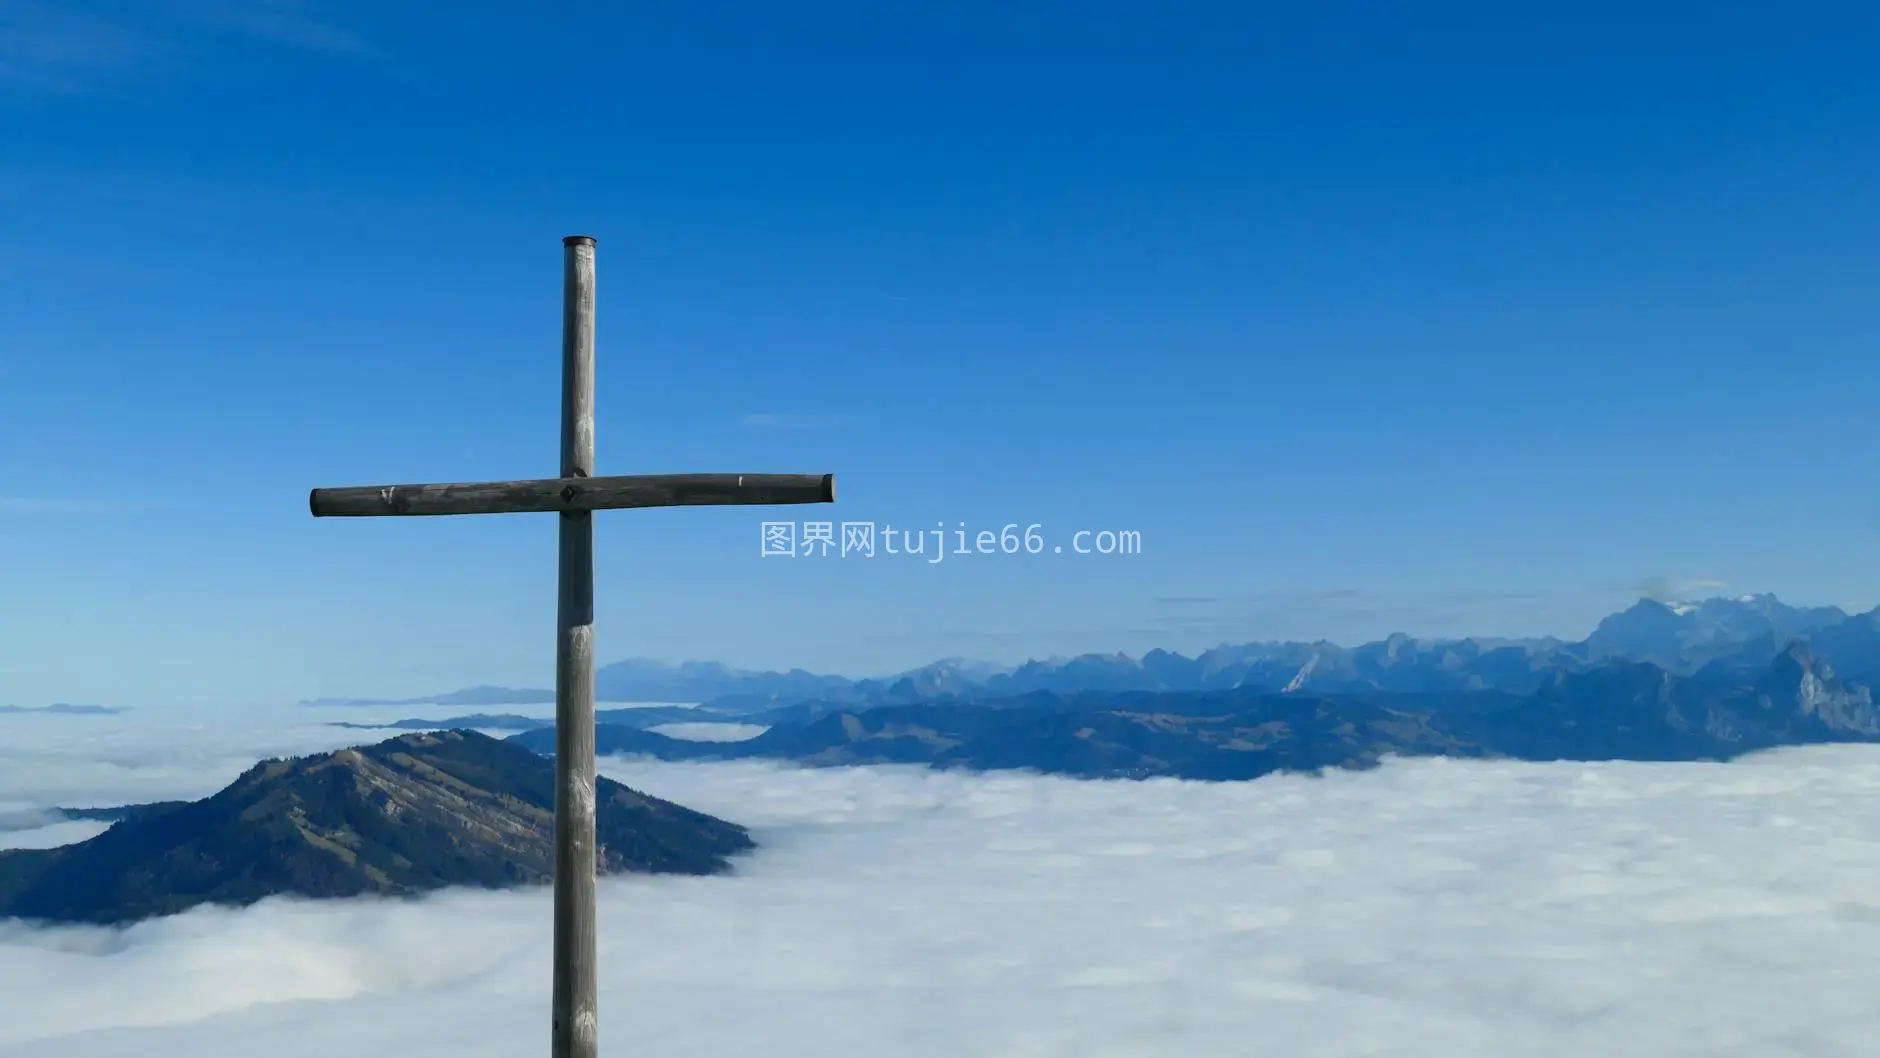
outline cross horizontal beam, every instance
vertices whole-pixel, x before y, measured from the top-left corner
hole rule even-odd
[[[588,477],[473,483],[420,484],[312,489],[310,510],[315,517],[411,516],[516,513],[580,512],[611,509],[703,505],[747,505],[825,503],[834,502],[833,474],[674,474]]]

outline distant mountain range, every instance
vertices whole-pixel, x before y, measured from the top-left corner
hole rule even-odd
[[[360,730],[427,730],[460,729],[488,731],[518,731],[554,726],[553,716],[532,717],[515,714],[492,714],[478,713],[455,716],[442,720],[412,718],[380,723],[330,722],[328,726]],[[730,718],[724,711],[702,709],[694,706],[639,706],[630,708],[596,710],[596,723],[621,724],[638,727],[652,727],[671,723],[722,722]]]
[[[38,707],[25,707],[13,705],[0,705],[0,714],[39,714],[89,716],[115,715],[126,711],[124,707],[56,703]]]
[[[615,696],[636,689],[650,700],[710,699],[706,705],[609,709],[597,713],[597,751],[674,760],[767,759],[822,766],[894,763],[948,768],[1019,769],[1090,778],[1250,779],[1280,771],[1370,767],[1391,754],[1542,760],[1719,760],[1778,746],[1837,741],[1880,741],[1880,710],[1870,689],[1880,669],[1880,614],[1787,606],[1766,595],[1691,603],[1642,602],[1602,621],[1584,641],[1416,640],[1403,635],[1349,649],[1329,643],[1225,645],[1192,658],[1164,651],[1034,661],[1007,670],[952,659],[882,682],[801,673],[741,673],[712,664],[608,666]],[[519,731],[500,741],[468,730],[418,731],[365,747],[259,765],[204,801],[69,812],[68,817],[114,820],[105,834],[61,849],[0,851],[0,916],[114,924],[210,903],[244,904],[278,893],[327,896],[416,893],[447,885],[503,886],[544,882],[552,874],[553,718],[481,711],[442,722],[446,727]],[[718,873],[753,842],[743,828],[601,780],[599,830],[604,870]],[[742,742],[689,741],[650,729],[700,719],[762,725],[763,733]],[[506,697],[497,688],[478,688],[436,700],[486,704]],[[410,718],[391,726],[426,730],[439,722]]]
[[[1223,690],[1035,692],[1015,697],[864,706],[811,701],[747,717],[772,726],[747,742],[707,743],[671,738],[630,723],[597,724],[598,753],[636,754],[671,760],[778,758],[816,766],[898,763],[979,769],[1017,768],[1084,777],[1248,779],[1278,771],[1370,766],[1388,754],[1559,760],[1717,760],[1772,747],[1816,742],[1880,740],[1880,714],[1867,687],[1847,684],[1804,643],[1795,641],[1759,670],[1733,680],[1708,667],[1702,677],[1673,673],[1651,662],[1611,659],[1552,672],[1528,693],[1457,687],[1439,691],[1359,691],[1325,695],[1246,686]],[[554,728],[541,726],[507,740],[547,755],[554,750]]]
[[[597,694],[603,701],[703,703],[716,713],[744,714],[801,701],[866,705],[1008,697],[1036,692],[1074,694],[1089,691],[1189,692],[1246,689],[1306,694],[1422,693],[1488,689],[1530,694],[1561,672],[1584,671],[1613,659],[1648,662],[1676,675],[1692,675],[1714,665],[1713,675],[1727,680],[1767,665],[1792,642],[1806,641],[1815,655],[1856,681],[1880,680],[1880,609],[1852,616],[1835,607],[1792,607],[1767,594],[1689,602],[1643,601],[1605,618],[1584,641],[1492,639],[1425,640],[1401,634],[1351,648],[1328,642],[1269,642],[1219,646],[1193,657],[1156,649],[1138,658],[1117,654],[1034,660],[1011,668],[953,657],[890,678],[857,680],[796,670],[782,673],[736,670],[715,662],[662,663],[636,659],[605,666],[597,672]],[[320,699],[320,705],[455,705],[481,707],[553,702],[549,690],[481,687],[405,701]]]
[[[116,820],[106,832],[83,842],[53,849],[0,851],[0,917],[111,924],[172,913],[203,903],[245,905],[278,893],[324,898],[362,894],[410,895],[450,885],[504,887],[547,882],[553,874],[553,767],[548,760],[521,747],[464,730],[406,735],[373,745],[307,757],[262,762],[206,800],[68,812],[71,817]],[[729,857],[754,847],[744,828],[602,779],[598,783],[597,832],[602,870],[711,875],[729,869]]]

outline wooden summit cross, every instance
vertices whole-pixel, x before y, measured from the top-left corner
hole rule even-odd
[[[554,479],[452,484],[427,484],[313,489],[309,500],[313,516],[399,516],[556,512],[560,517],[556,683],[552,1058],[597,1058],[595,685],[593,639],[592,511],[608,509],[694,505],[784,504],[834,502],[833,475],[783,474],[691,474],[594,477],[595,239],[584,235],[564,238],[563,369],[560,476]]]

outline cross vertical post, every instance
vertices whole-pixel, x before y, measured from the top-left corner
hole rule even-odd
[[[593,514],[580,509],[559,514],[558,625],[556,651],[556,768],[552,1023],[551,1058],[597,1058],[597,1004],[595,684],[593,628]],[[563,326],[562,347],[563,375],[560,478],[592,478],[594,474],[595,240],[585,235],[564,238]]]
[[[703,473],[595,476],[595,238],[571,235],[563,240],[562,414],[559,477],[548,479],[316,488],[308,499],[314,517],[424,516],[553,512],[559,515],[553,906],[552,1058],[597,1058],[597,874],[606,857],[597,845],[596,814],[594,600],[592,512],[599,510],[704,505],[772,505],[834,502],[834,475]]]

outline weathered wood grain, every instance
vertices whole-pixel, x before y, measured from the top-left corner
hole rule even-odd
[[[595,694],[592,507],[563,507],[560,519],[556,686],[556,769],[551,1058],[597,1058],[597,979]],[[573,235],[564,239],[563,386],[560,475],[568,484],[555,494],[566,503],[588,494],[579,486],[594,481],[595,239]]]
[[[344,487],[312,489],[309,508],[316,517],[413,516],[518,513],[564,513],[616,509],[703,505],[754,505],[834,502],[834,475],[697,473],[689,474],[572,477],[518,481]]]
[[[560,515],[556,685],[556,846],[553,919],[552,1058],[598,1058],[595,879],[598,857],[596,837],[594,610],[592,511],[667,506],[833,503],[833,474],[679,474],[600,477],[594,475],[595,240],[584,235],[564,238],[563,387],[560,472],[556,479],[313,489],[308,504],[315,517],[410,516],[550,512]]]

